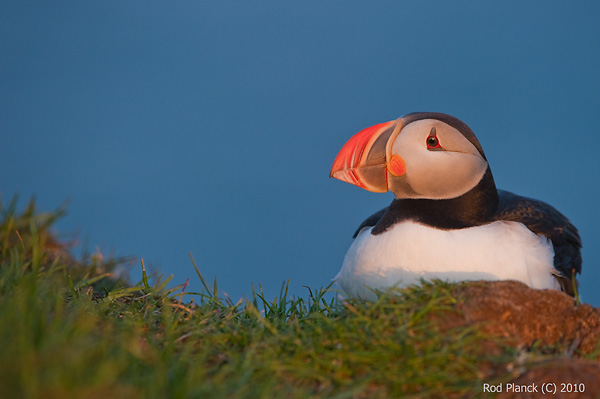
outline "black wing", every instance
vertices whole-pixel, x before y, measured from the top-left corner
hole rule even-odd
[[[562,273],[563,277],[569,278],[569,283],[576,273],[581,273],[582,267],[581,249],[582,243],[577,229],[566,217],[553,207],[548,204],[538,200],[519,196],[503,190],[498,190],[499,198],[499,204],[496,219],[520,222],[524,224],[534,233],[543,235],[549,238],[553,245],[555,253],[554,262],[555,268]],[[561,284],[567,292],[572,291],[572,287],[564,287],[562,280]]]
[[[363,228],[368,227],[372,227],[376,225],[377,223],[388,209],[388,207],[384,208],[370,216],[364,221],[361,224],[355,232],[352,238],[356,238],[359,233]]]

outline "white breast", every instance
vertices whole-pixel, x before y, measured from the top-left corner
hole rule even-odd
[[[368,287],[384,290],[393,286],[403,287],[417,282],[421,279],[439,279],[453,282],[467,280],[517,280],[523,282],[533,288],[544,289],[559,289],[559,285],[552,274],[554,270],[553,262],[554,252],[551,242],[545,236],[538,236],[521,223],[498,221],[486,225],[456,230],[440,230],[413,222],[405,222],[397,224],[383,234],[371,235],[371,228],[364,228],[356,238],[346,254],[342,267],[335,279],[342,289],[349,295],[373,298],[374,294]]]

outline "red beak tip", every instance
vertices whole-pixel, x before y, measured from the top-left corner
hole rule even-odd
[[[379,162],[385,162],[385,154],[380,152],[384,149],[380,144],[376,147],[379,154],[375,160],[377,163],[373,165],[373,159],[369,159],[369,155],[376,140],[383,134],[389,135],[393,132],[387,128],[396,121],[392,121],[384,123],[378,124],[362,130],[349,139],[339,152],[334,161],[329,176],[340,180],[374,192],[383,192],[387,191],[387,176],[385,172],[385,164],[382,164],[384,174],[378,173],[374,183],[372,172],[368,178],[365,174],[365,169],[379,164]],[[386,187],[379,187],[384,183]]]

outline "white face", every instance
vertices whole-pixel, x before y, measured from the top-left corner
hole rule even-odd
[[[402,176],[389,176],[390,182],[390,188],[398,198],[448,199],[455,198],[467,192],[476,186],[484,175],[488,165],[475,146],[456,129],[438,120],[430,119],[414,121],[403,127],[391,145],[391,153],[388,158],[395,154],[400,156],[404,161],[407,172]]]

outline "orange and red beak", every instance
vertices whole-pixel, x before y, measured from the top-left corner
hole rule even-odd
[[[390,175],[395,176],[403,176],[407,171],[403,160],[400,156],[391,154],[392,144],[402,127],[402,119],[392,121],[375,125],[361,131],[348,140],[342,148],[335,159],[330,173],[331,177],[350,183],[373,192],[386,192],[390,189],[389,182]]]

